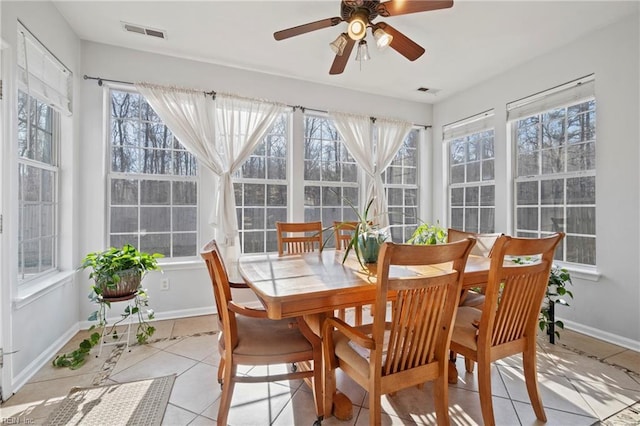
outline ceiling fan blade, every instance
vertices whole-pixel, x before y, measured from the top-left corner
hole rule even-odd
[[[393,38],[389,46],[411,61],[414,61],[425,53],[425,49],[391,26],[381,21],[380,23],[376,24],[376,28],[380,28],[382,29],[393,37]]]
[[[378,7],[378,14],[385,17],[422,12],[453,7],[453,0],[394,0],[390,0],[380,4]]]
[[[347,44],[345,47],[342,55],[336,55],[332,65],[329,73],[332,75],[339,74],[343,72],[349,59],[351,53],[355,44],[355,40],[349,39]]]
[[[313,31],[334,26],[338,24],[344,20],[339,17],[333,17],[325,19],[278,31],[274,33],[275,40],[281,40]]]

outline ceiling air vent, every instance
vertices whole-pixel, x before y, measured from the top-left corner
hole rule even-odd
[[[436,89],[424,87],[420,87],[416,90],[423,93],[431,94],[435,95],[436,94],[440,91],[440,89]]]
[[[166,39],[166,31],[142,26],[125,22],[121,22],[122,26],[125,31],[158,38]]]

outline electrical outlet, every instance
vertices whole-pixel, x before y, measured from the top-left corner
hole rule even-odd
[[[169,279],[167,278],[163,278],[161,281],[161,290],[167,291],[168,289],[169,291]]]

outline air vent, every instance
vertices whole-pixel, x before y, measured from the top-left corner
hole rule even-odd
[[[142,26],[125,22],[121,22],[122,26],[125,31],[158,38],[166,39],[166,31]]]
[[[437,94],[442,89],[436,89],[424,87],[419,87],[417,90],[417,91],[433,95]]]

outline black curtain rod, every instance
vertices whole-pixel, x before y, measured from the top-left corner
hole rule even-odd
[[[102,86],[104,82],[109,82],[122,84],[133,85],[136,83],[131,82],[95,77],[84,75],[83,78],[85,80],[96,80],[99,86]],[[286,106],[291,108],[295,111],[296,109],[300,109],[303,113],[308,110],[309,111],[317,112],[321,113],[328,114],[329,112],[325,110],[316,109],[297,105],[296,106],[287,104]],[[419,127],[423,127],[425,130],[433,127],[431,125],[417,124],[413,123],[413,125]],[[210,92],[203,92],[207,95],[212,95],[215,100],[216,91],[212,91]],[[375,124],[376,117],[370,117]]]

